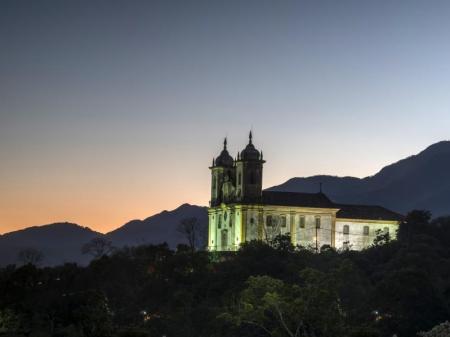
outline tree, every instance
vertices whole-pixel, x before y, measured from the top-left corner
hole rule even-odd
[[[104,337],[111,336],[113,331],[112,322],[113,314],[110,309],[107,297],[101,292],[97,290],[88,290],[76,293],[71,296],[69,300],[71,306],[69,321],[76,323],[79,330],[83,332],[83,336],[90,337]]]
[[[83,245],[82,249],[82,253],[91,255],[95,259],[99,258],[105,255],[112,253],[115,249],[113,246],[111,241],[105,238],[101,237],[93,238],[93,239],[87,243]]]
[[[184,236],[187,241],[190,248],[193,253],[196,248],[204,244],[205,234],[204,236],[205,231],[203,227],[196,217],[191,217],[189,218],[185,218],[181,220],[177,228],[177,231]]]
[[[430,274],[420,269],[408,266],[408,268],[405,267],[385,272],[383,279],[377,284],[371,300],[377,312],[377,325],[381,331],[386,332],[382,335],[391,335],[395,333],[400,337],[407,337],[412,336],[419,331],[426,329],[448,318],[448,312],[439,291],[433,283]]]
[[[220,316],[238,326],[249,325],[254,327],[260,330],[269,336],[281,336],[298,337],[303,335],[299,334],[302,324],[301,318],[295,328],[291,323],[292,318],[287,315],[289,303],[284,295],[286,286],[283,281],[266,276],[251,276],[247,282],[247,287],[242,293],[233,313],[226,313]]]
[[[412,244],[415,240],[415,236],[421,234],[425,234],[430,228],[431,212],[424,210],[414,210],[409,212],[402,223],[400,224],[397,239],[402,242],[407,244],[409,248]]]
[[[287,284],[281,280],[266,276],[251,276],[247,282],[247,288],[242,291],[236,305],[229,311],[219,316],[221,318],[239,327],[252,326],[260,331],[263,335],[278,337],[309,337],[320,336],[327,337],[341,336],[343,324],[337,293],[334,288],[333,279],[328,275],[312,269],[305,269],[300,274],[303,284]]]
[[[5,310],[0,310],[0,335],[2,335],[6,333],[12,333],[17,332],[19,325],[19,319],[11,310],[7,309]]]
[[[450,337],[450,324],[447,320],[446,322],[440,324],[432,328],[430,331],[426,332],[421,332],[417,334],[421,337]]]
[[[263,229],[263,233],[265,241],[269,244],[271,244],[271,241],[276,237],[281,234],[281,222],[280,218],[275,216],[271,216],[267,221],[266,225],[262,227]]]
[[[384,230],[379,229],[375,231],[375,235],[376,235],[373,241],[373,246],[378,246],[386,244],[390,242],[390,235],[388,231],[384,231]]]
[[[292,242],[290,233],[286,233],[288,234],[280,234],[275,237],[270,241],[270,245],[276,250],[282,252],[288,253],[292,253],[293,252],[295,248]]]
[[[18,260],[23,264],[32,264],[36,266],[40,264],[44,258],[44,254],[41,251],[34,248],[28,248],[21,250],[18,254]]]

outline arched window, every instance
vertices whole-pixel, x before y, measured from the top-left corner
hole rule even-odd
[[[242,178],[242,174],[243,173],[239,172],[238,177],[238,185],[241,185]]]
[[[266,218],[266,226],[269,227],[273,225],[273,219],[271,215],[268,215]]]

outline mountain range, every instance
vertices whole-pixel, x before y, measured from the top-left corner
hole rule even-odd
[[[199,206],[184,204],[174,210],[170,211],[165,211],[142,220],[133,220],[114,230],[105,234],[94,231],[87,227],[83,227],[72,223],[57,223],[40,226],[36,226],[0,235],[0,266],[19,263],[18,256],[21,251],[31,248],[43,253],[42,265],[56,265],[68,262],[75,262],[81,264],[86,264],[91,260],[91,256],[82,253],[81,249],[84,244],[95,238],[101,237],[110,240],[114,247],[133,246],[144,244],[156,244],[167,242],[170,247],[174,248],[180,243],[187,243],[187,239],[176,229],[183,218],[196,217],[201,228],[207,228],[207,208]]]
[[[268,190],[279,191],[302,192],[317,192],[320,184],[325,194],[335,202],[346,203],[380,205],[403,214],[413,209],[423,209],[430,210],[434,216],[450,215],[450,141],[443,141],[430,146],[418,154],[399,161],[385,167],[376,174],[365,178],[341,177],[323,175],[304,178],[293,178],[280,185],[272,187]]]
[[[324,192],[333,202],[344,203],[380,205],[404,214],[413,209],[426,209],[431,211],[434,216],[450,215],[450,141],[443,141],[432,145],[420,153],[387,166],[373,176],[363,178],[330,176],[326,175],[293,178],[280,185],[269,188],[268,190],[290,192],[317,192],[321,183]],[[17,255],[22,249],[33,248],[44,253],[43,265],[56,265],[66,262],[89,263],[90,257],[81,253],[81,247],[93,238],[104,237],[112,241],[113,245],[117,247],[166,242],[173,248],[179,243],[185,243],[186,239],[177,230],[178,225],[183,218],[196,217],[203,228],[207,227],[207,207],[184,204],[174,210],[162,212],[142,220],[132,220],[117,229],[105,234],[93,231],[89,228],[70,223],[59,223],[32,227],[17,231],[0,235],[0,266],[18,262]]]

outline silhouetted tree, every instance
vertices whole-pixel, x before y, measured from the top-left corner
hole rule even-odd
[[[38,265],[42,262],[44,258],[44,254],[41,251],[34,248],[28,248],[21,250],[18,254],[18,260],[23,264],[32,264],[37,266]]]
[[[205,230],[199,221],[196,217],[186,218],[181,220],[177,228],[177,231],[184,236],[192,252],[194,252],[196,248],[204,244],[205,233],[204,235]]]
[[[105,238],[99,237],[93,239],[87,243],[83,245],[82,249],[82,253],[84,254],[88,254],[92,256],[96,259],[109,254],[113,252],[115,248],[113,246],[111,241]]]

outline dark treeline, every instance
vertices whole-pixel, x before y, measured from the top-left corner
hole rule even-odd
[[[194,251],[186,246],[179,246],[175,252],[165,245],[125,248],[96,259],[87,268],[72,264],[51,268],[37,268],[32,263],[20,267],[9,266],[0,270],[0,336],[65,336],[70,337],[143,336],[229,337],[233,336],[342,337],[411,337],[422,331],[427,331],[447,320],[450,314],[450,218],[441,218],[431,221],[428,212],[414,211],[408,215],[398,232],[398,240],[389,241],[387,237],[380,237],[372,247],[361,252],[347,251],[337,252],[329,247],[323,247],[320,254],[291,246],[289,237],[279,236],[270,245],[260,242],[252,242],[244,245],[237,253],[223,254]]]

